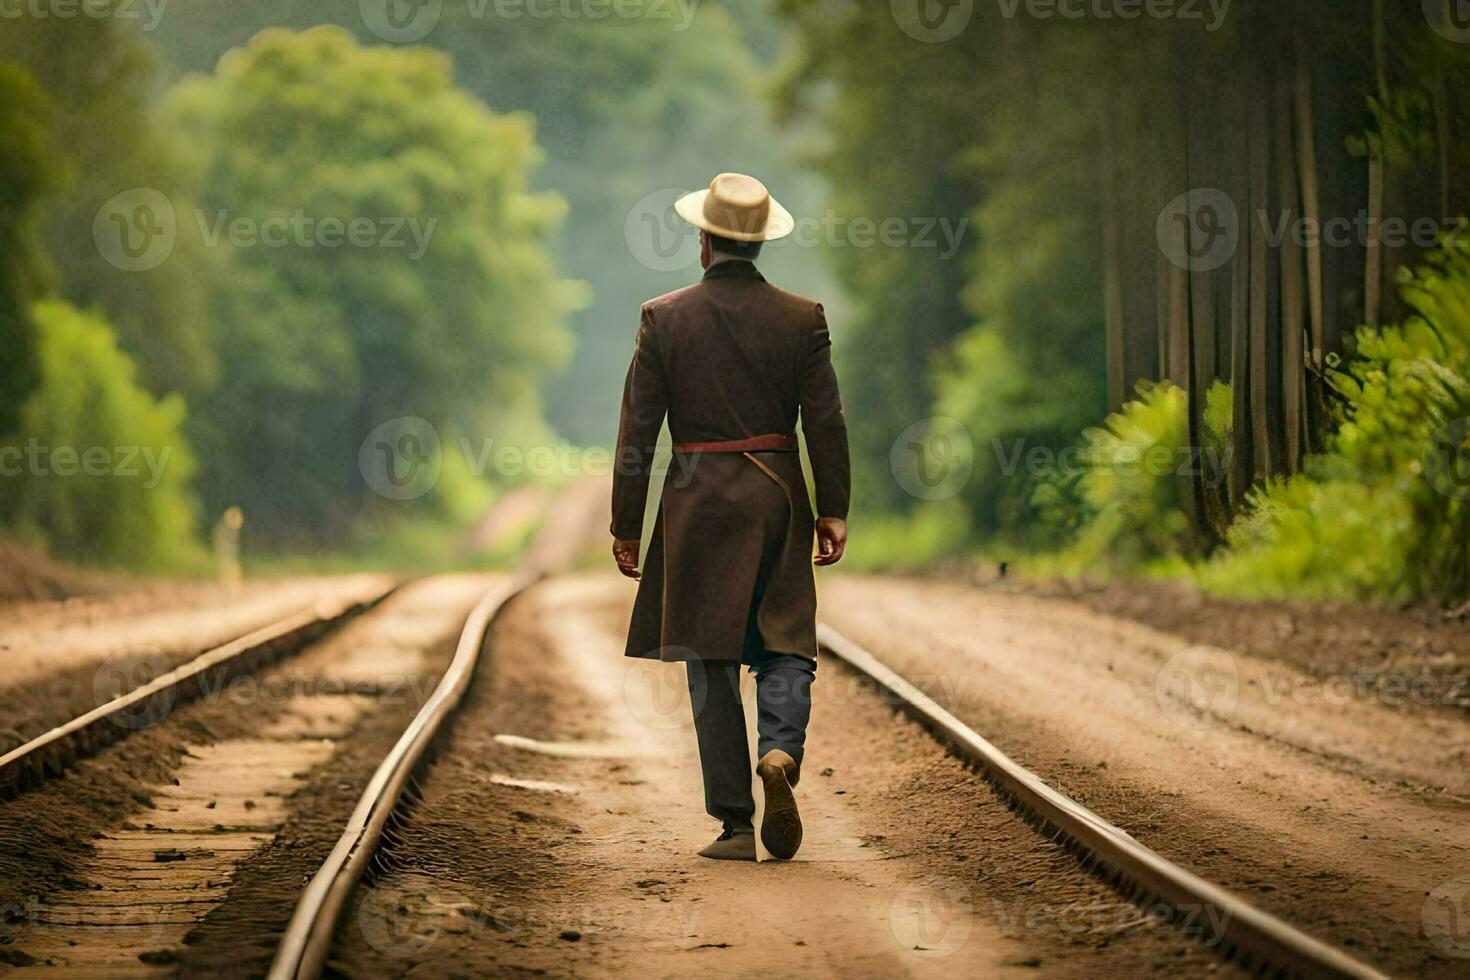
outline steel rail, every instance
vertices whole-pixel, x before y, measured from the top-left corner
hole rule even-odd
[[[1020,810],[1038,822],[1140,904],[1162,902],[1181,920],[1187,912],[1211,911],[1211,921],[1224,924],[1218,939],[1223,953],[1249,971],[1274,976],[1383,978],[1385,974],[1163,858],[1122,830],[1050,786],[989,742],[867,651],[825,623],[818,627],[819,645],[871,680],[959,757],[979,767],[986,778]]]
[[[321,600],[198,655],[158,677],[43,733],[0,757],[0,800],[9,800],[64,772],[68,766],[122,737],[161,721],[176,704],[186,703],[209,691],[212,683],[248,672],[295,652],[333,628],[382,602],[401,586],[400,583],[361,599]]]
[[[505,604],[543,576],[526,571],[487,593],[469,613],[452,660],[432,693],[373,774],[332,851],[304,889],[276,952],[268,976],[272,980],[317,978],[321,975],[337,924],[349,898],[375,854],[389,820],[398,805],[412,773],[424,757],[437,732],[457,708],[474,675],[490,623]]]

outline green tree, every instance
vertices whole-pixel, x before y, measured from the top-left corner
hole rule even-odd
[[[672,269],[639,253],[645,243],[625,239],[630,214],[636,235],[645,233],[644,220],[668,221],[670,214],[646,214],[645,196],[664,188],[693,188],[725,169],[756,173],[797,214],[819,216],[827,203],[824,184],[796,162],[811,140],[777,131],[765,91],[773,67],[785,54],[789,31],[768,13],[766,0],[709,0],[696,4],[623,0],[600,16],[535,15],[536,5],[444,3],[436,27],[414,44],[450,53],[458,85],[497,111],[533,113],[546,162],[533,176],[533,187],[553,189],[567,200],[568,214],[555,248],[561,269],[590,286],[590,303],[568,319],[577,343],[568,364],[543,380],[547,417],[564,435],[588,443],[609,443],[614,435],[613,415],[623,374],[609,366],[626,362],[641,301],[689,283],[698,273],[692,234],[673,221],[659,231],[660,247],[672,251],[682,240],[682,264]],[[266,23],[298,28],[331,23],[351,31],[362,43],[378,43],[355,0],[263,0],[249,4],[222,4],[212,0],[174,0],[153,37],[172,60],[185,69],[208,70],[230,46],[242,45]],[[821,241],[806,247],[772,247],[765,266],[773,282],[826,301],[840,344],[846,325]]]
[[[181,431],[185,406],[177,394],[157,400],[141,387],[133,361],[119,346],[112,327],[100,316],[85,314],[60,301],[43,301],[31,311],[39,329],[40,386],[25,403],[14,435],[0,442],[0,463],[6,469],[0,483],[0,514],[18,536],[71,559],[127,565],[132,570],[174,568],[198,558],[190,482],[195,463]]]
[[[38,202],[42,194],[57,187],[60,167],[49,129],[49,105],[29,72],[20,65],[0,61],[0,254],[5,257],[0,269],[0,368],[0,435],[14,428],[20,408],[39,382],[36,332],[30,305],[47,287],[51,272],[40,244]]]
[[[216,367],[205,333],[205,260],[191,226],[180,222],[169,260],[156,268],[136,270],[115,266],[93,235],[97,217],[118,196],[142,187],[158,193],[182,211],[187,209],[176,143],[154,114],[158,84],[153,57],[125,21],[112,16],[24,16],[6,18],[0,34],[0,59],[25,64],[50,102],[49,126],[61,159],[36,166],[34,179],[44,179],[64,165],[70,176],[65,193],[48,196],[39,232],[54,266],[57,292],[81,306],[101,308],[114,326],[123,347],[137,362],[142,383],[155,393],[200,390],[212,381]]]
[[[540,375],[564,361],[570,344],[563,318],[578,304],[580,289],[555,277],[545,244],[565,210],[558,196],[529,192],[528,177],[540,159],[529,116],[496,114],[453,84],[449,57],[428,49],[363,48],[342,29],[318,28],[301,33],[267,30],[222,59],[214,75],[186,80],[170,95],[171,112],[195,148],[203,205],[197,217],[220,265],[210,296],[212,339],[228,369],[217,388],[200,400],[195,437],[210,462],[202,490],[210,510],[240,503],[255,523],[311,538],[340,534],[375,498],[357,469],[358,447],[370,430],[397,416],[418,416],[435,424],[447,442],[455,430],[504,434],[500,426],[533,410]]]

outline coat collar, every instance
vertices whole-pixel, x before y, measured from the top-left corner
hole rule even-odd
[[[704,274],[702,280],[725,279],[729,278],[750,279],[764,281],[764,278],[751,261],[729,259],[711,266]]]

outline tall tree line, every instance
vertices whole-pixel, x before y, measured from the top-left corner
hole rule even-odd
[[[1334,416],[1330,373],[1357,326],[1394,320],[1404,312],[1394,288],[1401,271],[1466,210],[1464,121],[1470,96],[1470,53],[1446,37],[1424,5],[1364,0],[1237,2],[1219,26],[1199,20],[1036,19],[975,6],[972,21],[950,39],[929,44],[904,34],[886,6],[786,0],[782,8],[808,41],[800,79],[834,82],[837,94],[818,106],[839,134],[827,167],[839,191],[904,214],[935,205],[934,188],[945,187],[951,216],[973,215],[956,305],[936,305],[922,255],[852,255],[849,280],[870,320],[859,328],[897,334],[906,350],[896,371],[886,350],[863,344],[848,350],[849,371],[882,379],[884,416],[865,433],[871,455],[928,406],[959,416],[976,440],[977,474],[965,496],[981,529],[1006,533],[1020,518],[1028,483],[994,465],[995,450],[1013,439],[1058,450],[1134,395],[1139,381],[1168,380],[1187,391],[1192,444],[1202,446],[1205,399],[1215,381],[1231,384],[1233,427],[1227,474],[1186,473],[1186,499],[1201,530],[1216,541],[1250,489],[1266,477],[1296,472],[1305,454],[1319,448]],[[892,266],[928,300],[907,305],[879,270]],[[911,162],[923,158],[933,181],[915,189]]]

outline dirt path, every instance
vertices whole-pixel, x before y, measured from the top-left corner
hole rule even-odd
[[[0,711],[10,690],[75,667],[93,667],[111,657],[130,650],[148,650],[168,656],[192,655],[318,602],[360,598],[387,587],[391,580],[386,575],[363,575],[296,578],[247,583],[238,592],[213,584],[178,585],[161,594],[158,590],[58,601],[6,604],[0,617]]]
[[[823,617],[905,675],[928,683],[931,695],[1032,769],[1166,856],[1392,971],[1425,976],[1464,976],[1470,951],[1470,722],[1453,712],[1403,712],[1378,703],[1377,695],[1259,656],[1191,645],[1188,641],[1070,603],[919,581],[836,578],[823,591]]]
[[[127,691],[139,687],[200,653],[313,606],[326,616],[380,594],[392,581],[385,575],[358,575],[262,583],[237,594],[221,589],[203,588],[172,595],[158,606],[144,609],[133,608],[134,596],[11,608],[22,615],[0,628],[0,663],[8,668],[0,681],[0,751],[8,750]]]
[[[1206,948],[1149,919],[1076,869],[1074,860],[1026,827],[976,778],[832,663],[819,673],[808,769],[799,792],[808,838],[796,862],[707,862],[693,853],[719,830],[705,814],[681,669],[626,661],[619,654],[632,591],[618,578],[599,575],[554,580],[516,601],[494,628],[487,662],[401,838],[386,860],[391,870],[360,891],[341,931],[333,967],[347,975],[756,976],[1057,976],[1225,972]]]

